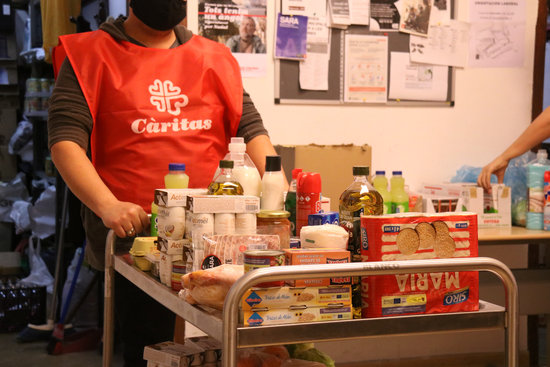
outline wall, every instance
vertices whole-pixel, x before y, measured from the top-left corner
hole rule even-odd
[[[521,68],[469,69],[456,69],[455,108],[383,107],[274,105],[274,61],[269,62],[267,75],[263,78],[248,78],[244,80],[245,89],[250,93],[263,118],[274,144],[343,144],[352,143],[357,145],[368,144],[372,146],[373,169],[402,170],[408,184],[414,189],[424,181],[441,182],[450,179],[462,165],[483,166],[508,146],[528,125],[531,120],[531,111],[533,62],[537,1],[527,1],[527,23],[525,39],[525,65]],[[274,40],[275,1],[268,0],[268,40]],[[197,24],[196,12],[198,0],[189,0],[189,28],[196,32]],[[457,7],[458,20],[468,20],[468,1],[460,0]],[[268,59],[272,60],[272,50],[268,46]]]

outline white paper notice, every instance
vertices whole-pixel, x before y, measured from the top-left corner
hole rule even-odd
[[[301,15],[311,17],[326,17],[326,10],[327,6],[326,1],[314,0],[282,0],[282,6],[281,13],[287,15]]]
[[[368,25],[370,17],[370,0],[349,0],[350,14],[350,18],[351,24],[362,25]]]
[[[345,38],[345,59],[344,102],[385,103],[387,100],[387,80],[388,58],[388,38],[384,36],[356,35],[347,35]]]
[[[409,45],[411,62],[414,62],[441,65],[447,65],[460,67],[464,67],[468,64],[469,30],[469,24],[465,22],[450,20],[448,24],[436,25],[431,25],[427,38],[411,35]]]
[[[430,17],[430,24],[433,25],[445,24],[449,22],[451,18],[450,13],[451,3],[450,5],[450,0],[434,0],[432,10]]]
[[[326,22],[326,18],[308,17],[307,45],[307,58],[299,63],[299,76],[300,88],[306,90],[328,90],[328,81],[330,50],[330,32]]]
[[[469,67],[522,67],[524,63],[525,33],[525,20],[526,14],[525,1],[475,0],[471,0],[469,5],[471,26],[470,35]]]
[[[448,78],[448,67],[422,64],[411,64],[408,53],[398,52],[391,52],[391,66],[390,75],[391,75],[389,96],[391,99],[404,100],[443,101],[447,100]]]

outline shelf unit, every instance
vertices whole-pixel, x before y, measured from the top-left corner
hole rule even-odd
[[[510,367],[518,366],[518,331],[517,320],[518,314],[517,285],[511,271],[499,261],[491,258],[468,258],[338,264],[264,268],[247,273],[233,285],[226,298],[223,312],[204,307],[191,305],[179,298],[175,292],[126,262],[121,256],[114,255],[115,233],[110,231],[107,238],[105,282],[105,293],[103,351],[103,367],[111,366],[113,342],[114,272],[118,272],[166,307],[206,333],[223,343],[223,367],[236,367],[236,349],[266,345],[365,338],[388,335],[491,329],[497,328],[506,330],[506,365]],[[265,281],[316,278],[331,276],[367,276],[442,271],[488,271],[498,276],[503,283],[506,295],[506,308],[480,301],[480,311],[404,316],[309,323],[288,324],[254,327],[244,327],[238,323],[240,302],[245,292],[254,285]]]

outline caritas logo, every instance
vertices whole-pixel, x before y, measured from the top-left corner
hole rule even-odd
[[[172,81],[168,80],[163,81],[156,79],[151,86],[149,84],[148,90],[150,97],[149,101],[160,113],[168,113],[174,116],[179,116],[183,109],[189,102],[188,96],[182,93],[180,87],[174,85]],[[191,130],[209,130],[212,126],[212,119],[205,119],[193,120],[174,118],[170,121],[157,121],[153,118],[149,119],[145,118],[141,118],[133,121],[131,125],[131,129],[135,134],[149,133],[158,134],[156,133],[177,132]]]

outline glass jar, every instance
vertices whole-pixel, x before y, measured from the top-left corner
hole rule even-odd
[[[274,234],[279,235],[281,248],[289,248],[290,244],[291,224],[289,220],[290,213],[288,211],[280,210],[262,210],[257,215],[257,234]]]

